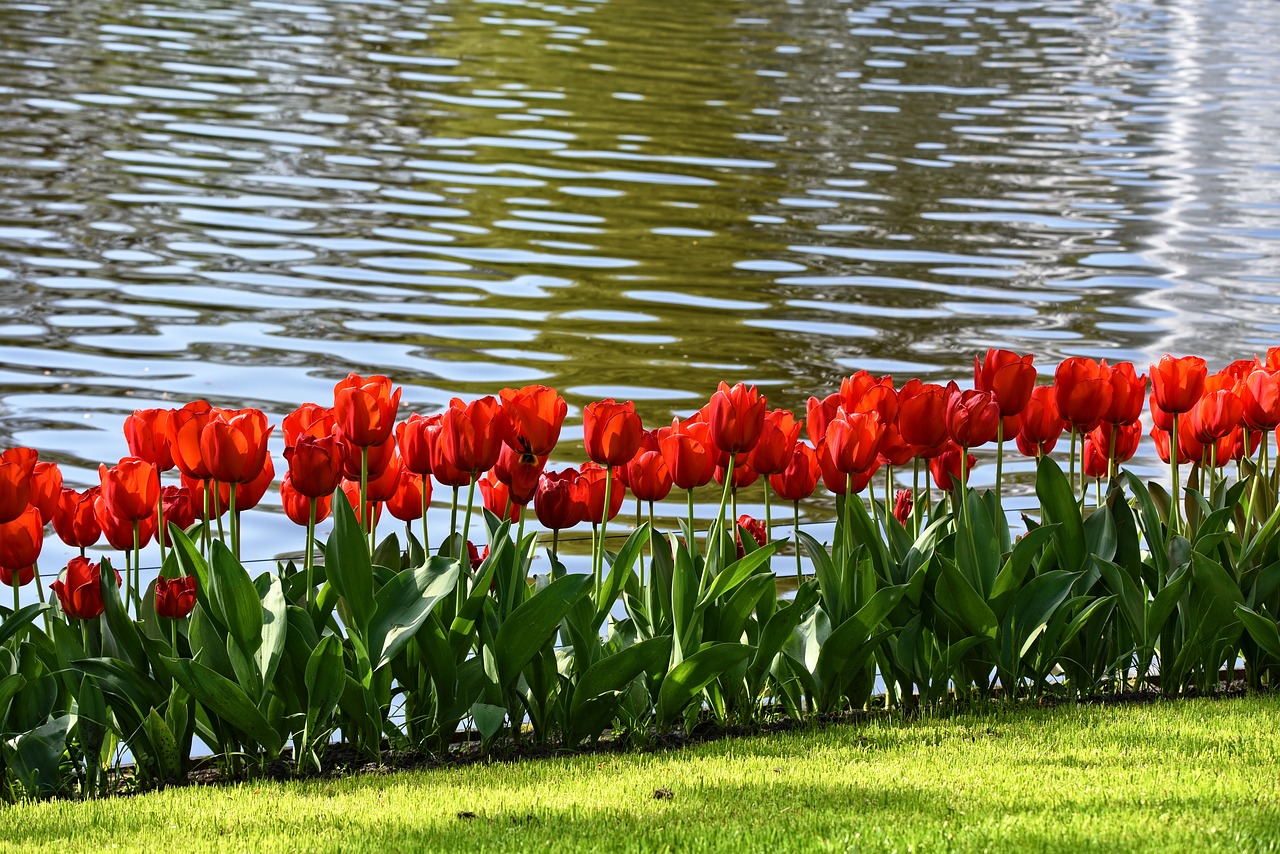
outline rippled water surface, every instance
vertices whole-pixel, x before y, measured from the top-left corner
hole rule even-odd
[[[632,397],[652,425],[697,406],[721,379],[759,382],[777,404],[796,407],[856,368],[936,380],[970,377],[972,354],[994,345],[1035,352],[1047,369],[1068,354],[1140,359],[1169,350],[1197,352],[1217,364],[1280,342],[1280,148],[1280,7],[1269,0],[1158,2],[781,2],[720,0],[577,2],[0,2],[0,445],[29,444],[62,463],[75,486],[97,481],[91,467],[126,452],[118,427],[133,408],[205,397],[218,404],[263,406],[277,419],[303,400],[325,400],[348,370],[392,374],[416,410],[534,380],[559,387],[574,407],[603,396]],[[246,549],[273,552],[273,521],[246,528]]]

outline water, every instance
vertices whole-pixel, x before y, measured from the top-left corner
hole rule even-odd
[[[1144,360],[1166,351],[1199,353],[1216,365],[1280,342],[1280,200],[1277,196],[1280,8],[1270,2],[763,2],[300,2],[0,2],[0,447],[28,443],[63,464],[69,485],[96,483],[96,464],[126,453],[119,426],[132,409],[206,398],[219,405],[263,407],[276,420],[303,400],[324,401],[347,371],[386,372],[405,385],[406,408],[433,412],[449,400],[536,381],[559,387],[574,408],[603,396],[632,397],[651,426],[697,407],[719,380],[758,382],[779,406],[798,407],[857,368],[935,380],[966,379],[974,353],[996,346],[1036,353],[1046,373],[1065,355]],[[268,558],[299,537],[279,514],[255,513],[245,526],[245,553]],[[581,458],[571,426],[560,461]],[[45,574],[65,556],[51,539]]]

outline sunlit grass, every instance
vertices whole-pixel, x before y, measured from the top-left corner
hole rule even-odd
[[[179,851],[498,850],[748,851],[883,850],[1280,849],[1280,697],[1182,701],[1148,705],[1020,710],[906,721],[895,719],[710,743],[666,753],[582,756],[320,781],[177,789],[136,797],[86,803],[46,803],[0,808],[0,848],[26,851],[115,847]]]

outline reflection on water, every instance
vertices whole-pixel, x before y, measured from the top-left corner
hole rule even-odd
[[[575,407],[611,392],[633,397],[651,425],[696,406],[720,379],[757,381],[779,405],[796,407],[855,368],[963,380],[974,353],[994,345],[1035,352],[1047,367],[1068,354],[1143,359],[1166,350],[1199,352],[1216,364],[1274,343],[1280,330],[1277,173],[1280,6],[1261,0],[1102,2],[683,2],[274,2],[0,1],[0,445],[30,444],[66,464],[69,483],[93,482],[92,466],[125,452],[118,426],[133,407],[203,397],[227,405],[260,405],[277,418],[303,400],[324,400],[347,370],[387,372],[406,385],[405,401],[420,410],[532,380],[558,386]],[[245,528],[246,548],[272,553],[272,521]]]

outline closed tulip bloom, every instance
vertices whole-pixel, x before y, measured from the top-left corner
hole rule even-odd
[[[870,410],[858,408],[863,398],[874,389],[878,387],[887,387],[892,391],[892,378],[888,376],[875,377],[865,370],[860,370],[842,380],[839,395],[841,399],[841,405],[847,412],[866,411]]]
[[[156,517],[152,515],[133,521],[115,516],[104,496],[100,492],[95,502],[95,515],[104,537],[114,550],[125,551],[133,549],[135,545],[135,523],[137,526],[137,547],[142,548],[149,544],[156,531]]]
[[[1022,412],[1020,428],[1016,436],[1016,443],[1020,452],[1026,456],[1039,457],[1052,451],[1064,430],[1065,426],[1057,410],[1055,389],[1051,386],[1037,386],[1032,392],[1027,405]]]
[[[587,405],[584,410],[584,440],[587,456],[593,461],[602,465],[615,466],[623,465],[634,456],[640,445],[643,428],[640,417],[635,411],[633,402],[618,403],[613,399],[605,399]]]
[[[1169,431],[1163,430],[1157,427],[1153,426],[1149,433],[1156,448],[1157,454],[1162,461],[1167,464],[1170,462],[1170,436]],[[1182,451],[1179,445],[1177,462],[1180,464],[1185,464],[1192,461]]]
[[[627,472],[626,483],[637,499],[649,502],[661,501],[667,497],[674,484],[665,458],[660,450],[642,450],[622,469]]]
[[[370,509],[375,527],[381,516],[383,507],[382,502],[368,501],[366,507],[362,509],[360,498],[360,485],[358,481],[343,480],[340,487],[352,509],[359,525],[366,526],[366,521],[369,516],[364,510]]]
[[[395,433],[397,447],[406,470],[423,475],[431,475],[432,443],[432,435],[429,429],[433,425],[438,427],[441,415],[425,416],[415,413],[396,426]]]
[[[872,462],[871,467],[859,471],[847,472],[837,466],[830,450],[831,433],[829,430],[826,442],[815,450],[822,481],[828,490],[836,495],[857,494],[864,491],[879,468],[878,460]],[[850,489],[850,479],[852,484]]]
[[[916,447],[905,441],[902,437],[896,422],[883,424],[878,454],[879,461],[882,465],[895,466],[902,466],[915,459],[917,451]]]
[[[426,491],[425,499],[429,504],[431,493],[431,478],[406,470],[402,472],[398,481],[396,492],[386,502],[386,508],[396,519],[407,522],[423,519],[423,492]]]
[[[336,434],[343,452],[341,459],[342,473],[345,478],[358,482],[362,476],[362,466],[366,467],[364,472],[367,479],[375,479],[383,474],[388,466],[398,458],[396,441],[392,440],[364,448],[352,445],[344,441],[340,429]]]
[[[30,484],[29,498],[30,504],[38,509],[44,524],[51,522],[56,512],[57,503],[63,488],[63,476],[57,464],[52,462],[37,462],[33,469]]]
[[[203,457],[200,446],[200,439],[205,427],[215,416],[213,409],[207,401],[200,400],[191,402],[178,409],[171,411],[168,421],[168,428],[170,432],[170,449],[173,461],[181,473],[190,479],[201,480],[208,479],[210,474],[207,464]]]
[[[96,516],[95,507],[100,491],[98,487],[92,487],[82,493],[72,489],[64,488],[60,493],[53,519],[54,530],[66,545],[82,549],[92,547],[101,539],[102,532]]]
[[[586,519],[587,508],[579,484],[579,472],[573,468],[558,472],[543,472],[534,497],[534,509],[540,524],[549,529],[557,531],[575,526]]]
[[[0,564],[0,585],[11,587],[22,587],[29,583],[34,579],[35,571],[34,565],[25,567],[18,569],[10,569]]]
[[[516,503],[512,500],[508,486],[497,478],[492,470],[479,479],[478,483],[485,508],[500,519],[508,519],[513,523],[518,523],[521,517],[524,505]]]
[[[383,467],[382,471],[375,477],[368,479],[366,486],[366,496],[368,501],[380,503],[388,501],[395,493],[399,486],[399,481],[404,470],[397,456],[393,456],[391,461]],[[355,486],[357,493],[360,485],[358,480],[352,479],[351,481]]]
[[[793,448],[792,454],[787,466],[782,472],[769,476],[768,480],[777,495],[785,501],[799,501],[809,498],[814,491],[821,474],[815,449],[802,441]]]
[[[505,415],[503,441],[514,450],[534,456],[548,456],[556,445],[568,410],[566,402],[554,389],[540,385],[531,385],[518,390],[504,389],[499,393]]]
[[[155,590],[155,608],[157,616],[168,619],[180,619],[189,616],[194,608],[197,596],[196,592],[197,582],[195,576],[188,575],[169,579],[157,579]]]
[[[797,420],[789,410],[771,410],[766,413],[759,440],[748,456],[747,463],[752,469],[764,475],[771,475],[782,471],[789,463],[794,446],[799,439],[803,422]]]
[[[1084,474],[1091,478],[1103,478],[1108,476],[1109,463],[1105,453],[1093,439],[1094,432],[1087,435],[1083,444],[1082,465]]]
[[[1242,382],[1239,395],[1242,403],[1242,416],[1245,423],[1255,430],[1275,430],[1280,424],[1280,372],[1259,369],[1249,374]]]
[[[717,447],[732,454],[750,452],[757,444],[764,424],[767,402],[758,392],[755,386],[748,387],[740,382],[732,387],[721,381],[717,391],[711,397],[707,411],[712,441]]]
[[[1000,409],[994,396],[989,392],[968,390],[954,394],[950,399],[945,417],[948,434],[953,442],[963,448],[977,447],[996,439],[1001,419]]]
[[[513,502],[520,505],[526,505],[532,500],[547,461],[547,456],[535,456],[531,454],[514,450],[508,445],[504,445],[497,461],[491,471],[497,480],[508,488]]]
[[[585,463],[579,468],[578,482],[586,507],[585,521],[590,521],[594,524],[602,524],[606,521],[605,509],[605,492],[606,478],[612,477],[612,483],[609,490],[609,503],[607,519],[612,521],[620,510],[625,497],[625,489],[612,470],[594,463]]]
[[[743,514],[737,520],[735,536],[737,552],[737,557],[741,558],[745,556],[743,537],[744,533],[754,541],[757,547],[763,547],[767,542],[767,532],[763,521],[755,519],[749,515]]]
[[[282,427],[286,446],[294,446],[302,437],[321,438],[335,433],[337,429],[334,409],[313,403],[305,403],[284,417]]]
[[[1063,361],[1056,370],[1054,385],[1059,415],[1078,432],[1089,432],[1107,412],[1111,402],[1112,388],[1110,380],[1110,369],[1105,365],[1083,357],[1073,357]]]
[[[1243,405],[1239,397],[1232,391],[1223,388],[1204,394],[1190,411],[1188,421],[1197,440],[1204,444],[1209,444],[1228,435],[1243,422]]]
[[[629,465],[645,451],[660,451],[659,436],[659,431],[642,430],[640,443],[633,457],[625,464],[615,467],[615,472],[620,480],[627,489],[631,489],[630,475],[631,469]],[[671,428],[659,428],[665,433],[671,432]]]
[[[438,422],[427,426],[429,453],[432,474],[439,483],[447,487],[456,488],[467,486],[471,483],[472,476],[470,472],[458,469],[449,461],[445,454],[444,444],[440,439],[442,425]]]
[[[16,571],[28,568],[35,564],[43,544],[43,524],[38,509],[30,506],[16,518],[0,524],[0,566]]]
[[[1025,408],[1035,385],[1036,375],[1032,355],[1020,355],[1007,350],[989,349],[981,361],[975,356],[974,386],[976,390],[993,394],[1001,416],[1017,415]]]
[[[161,503],[163,507],[165,527],[160,533],[166,546],[171,545],[171,538],[167,526],[172,525],[183,531],[189,529],[194,523],[197,513],[189,490],[180,486],[164,486],[161,491]],[[157,517],[157,526],[160,521]]]
[[[1126,425],[1114,425],[1114,440],[1113,437],[1113,425],[1101,424],[1087,435],[1104,459],[1114,458],[1117,463],[1126,462],[1132,458],[1138,449],[1142,434],[1142,425],[1139,420]]]
[[[367,447],[385,442],[391,437],[402,392],[402,388],[394,388],[391,379],[381,375],[372,376],[366,379],[352,373],[335,385],[334,410],[336,424],[343,434],[345,441],[357,447]]]
[[[122,521],[131,522],[146,519],[153,515],[159,498],[160,486],[155,466],[138,458],[124,457],[116,466],[109,468],[103,463],[99,467],[101,496],[113,515]]]
[[[849,401],[842,396],[845,403],[844,408],[852,414],[857,413],[877,414],[882,424],[896,423],[898,408],[898,395],[891,385],[887,384],[889,378],[885,378],[885,384],[879,384],[869,387],[861,397],[855,401],[851,409],[848,405]]]
[[[914,502],[914,496],[912,490],[906,489],[898,489],[895,494],[895,499],[893,511],[893,516],[898,523],[905,526],[912,513]]]
[[[73,557],[59,578],[49,586],[56,595],[64,614],[71,619],[85,620],[94,619],[101,615],[105,609],[101,593],[101,564],[90,562],[86,557]],[[116,587],[120,587],[121,581],[119,573],[114,571]]]
[[[709,427],[704,423],[677,422],[673,422],[672,430],[658,440],[660,447],[675,487],[687,490],[702,486],[710,482],[715,472],[717,453],[711,445]]]
[[[1110,404],[1100,420],[1107,424],[1128,424],[1136,421],[1140,418],[1146,397],[1147,379],[1146,375],[1138,376],[1131,362],[1122,362],[1110,367],[1108,377],[1112,390]]]
[[[205,426],[200,437],[200,452],[211,478],[220,482],[244,484],[253,480],[261,473],[268,450],[267,442],[274,428],[268,426],[266,414],[256,409],[218,410]]]
[[[732,488],[737,489],[742,489],[752,485],[759,479],[760,474],[752,469],[746,462],[736,462],[733,471]],[[718,466],[713,477],[718,484],[724,485],[728,472],[726,467]]]
[[[343,461],[346,456],[345,448],[336,435],[332,434],[317,438],[305,434],[298,437],[295,445],[285,447],[284,455],[288,464],[288,473],[294,489],[308,498],[318,498],[332,495],[343,475]]]
[[[828,424],[824,444],[830,455],[831,462],[835,469],[846,474],[865,471],[878,463],[877,457],[882,433],[882,425],[877,414],[871,413],[841,413]]]
[[[962,449],[952,443],[943,453],[929,461],[929,469],[934,483],[937,488],[944,491],[951,491],[953,487],[953,480],[959,480],[961,476],[961,457]],[[965,481],[961,486],[967,486],[968,481],[977,460],[974,455],[968,453],[964,469],[964,477]]]
[[[184,473],[180,479],[181,485],[188,490],[198,518],[204,519],[206,511],[210,520],[223,516],[228,511],[230,499],[230,483],[218,483],[215,490],[214,481],[189,478]]]
[[[236,509],[237,513],[250,510],[258,505],[269,489],[275,478],[275,470],[271,456],[267,455],[262,468],[258,475],[249,483],[239,485],[237,489],[236,502]]]
[[[124,421],[124,432],[131,456],[139,458],[151,463],[161,472],[168,471],[175,467],[170,445],[171,439],[170,423],[171,411],[166,409],[140,409],[135,411]]]
[[[946,415],[948,404],[954,385],[946,387],[934,384],[925,384],[917,379],[911,379],[898,391],[898,428],[902,439],[918,448],[920,457],[929,459],[945,451],[949,438],[946,427]]]
[[[14,520],[24,513],[30,503],[30,482],[37,460],[37,452],[30,448],[21,447],[6,450],[0,454],[0,523]]]
[[[500,403],[490,395],[465,404],[458,398],[451,399],[449,408],[443,413],[440,432],[435,440],[440,443],[444,456],[456,470],[468,472],[474,477],[494,466],[501,451],[504,428]]]
[[[826,430],[829,423],[843,407],[844,400],[840,394],[832,394],[825,398],[809,397],[806,406],[806,417],[804,421],[810,441],[814,447],[821,445],[825,439]]]
[[[1207,374],[1207,367],[1204,359],[1194,356],[1177,358],[1166,354],[1150,370],[1154,399],[1161,409],[1170,413],[1184,413],[1190,411],[1202,395]]]
[[[290,475],[286,474],[280,488],[282,506],[286,516],[296,525],[304,526],[308,525],[311,503],[312,499],[300,493],[293,487]],[[321,522],[330,515],[332,496],[326,495],[315,500],[315,522]]]

